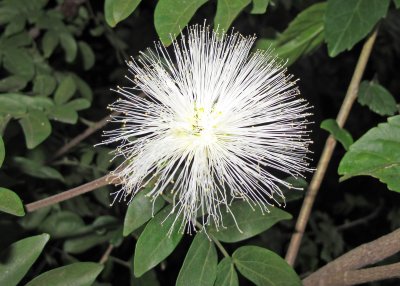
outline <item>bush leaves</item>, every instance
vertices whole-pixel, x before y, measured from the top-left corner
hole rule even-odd
[[[32,265],[38,258],[49,239],[49,234],[43,234],[41,235],[33,236],[18,241],[14,243],[0,253],[0,274],[0,285],[14,286],[18,284],[28,271]],[[49,284],[43,284],[46,285],[51,285]]]
[[[67,286],[71,285],[78,286],[85,286],[92,285],[96,278],[103,269],[103,265],[97,263],[89,262],[80,262],[76,263],[50,270],[40,275],[32,280],[25,285],[28,286],[41,286],[45,285],[60,286]]]
[[[173,39],[180,34],[181,30],[187,25],[195,13],[202,5],[209,0],[159,0],[155,9],[154,16],[154,24],[158,35],[163,44],[167,46],[171,44]]]
[[[230,212],[222,212],[222,218],[225,228],[216,229],[216,228],[213,224],[208,231],[209,231],[211,235],[221,241],[231,243],[240,241],[254,236],[268,229],[281,220],[287,220],[293,218],[290,214],[276,207],[269,207],[270,213],[261,214],[262,213],[258,206],[254,206],[254,211],[246,201],[237,201],[231,204],[233,205],[229,208],[234,215],[240,230],[237,227],[235,221]]]
[[[340,162],[338,171],[340,175],[343,175],[342,180],[355,176],[365,175],[377,178],[382,182],[386,184],[390,190],[400,192],[400,132],[400,116],[388,117],[388,123],[383,123],[371,129],[353,144]]]
[[[216,278],[217,266],[218,259],[216,250],[213,242],[203,233],[197,233],[187,253],[182,267],[179,273],[176,283],[177,286],[194,285],[213,286]]]
[[[220,26],[217,28],[221,29],[226,32],[228,30],[232,23],[239,14],[246,6],[250,4],[251,0],[228,0],[230,1],[222,0],[218,0],[217,5],[217,9],[215,17],[214,22],[215,27]]]
[[[169,205],[156,215],[153,219],[149,221],[137,242],[134,257],[134,276],[139,277],[147,271],[151,269],[171,254],[180,241],[183,235],[179,230],[173,229],[170,234],[168,233],[173,225],[175,217],[172,215],[167,218],[172,208]]]
[[[298,286],[302,285],[298,276],[294,270],[287,264],[285,260],[273,252],[261,247],[253,246],[244,246],[239,248],[234,252],[232,257],[235,265],[241,274],[258,286],[274,286],[278,285],[293,286]]]
[[[17,216],[24,216],[25,214],[23,204],[19,196],[14,192],[8,189],[0,187],[0,211],[3,212]]]
[[[215,286],[239,286],[238,276],[234,267],[234,265],[232,259],[228,257],[226,257],[218,264],[217,271],[217,277],[215,282]]]
[[[334,57],[345,50],[350,50],[353,46],[367,35],[381,18],[385,17],[389,6],[390,0],[329,0],[328,2],[325,20],[325,39],[328,45],[329,56]]]
[[[353,139],[351,135],[348,131],[343,128],[339,127],[335,119],[326,119],[321,123],[320,127],[325,130],[329,132],[332,136],[342,144],[346,151],[347,150],[348,150],[351,144],[353,144]]]
[[[376,113],[383,116],[387,115],[391,116],[395,114],[397,110],[396,102],[394,98],[389,91],[379,84],[373,82],[363,81],[359,88],[358,97],[358,101],[361,105],[366,106],[371,110]]]

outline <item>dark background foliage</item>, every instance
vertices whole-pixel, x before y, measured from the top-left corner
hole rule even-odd
[[[64,155],[53,160],[52,156],[61,146],[110,113],[105,107],[117,98],[117,94],[109,90],[118,85],[131,85],[124,75],[129,76],[124,61],[129,56],[136,57],[139,51],[152,46],[158,37],[152,20],[157,1],[143,1],[128,18],[112,28],[104,21],[104,1],[66,1],[50,1],[37,10],[54,11],[73,41],[87,43],[92,52],[79,50],[72,60],[65,59],[71,45],[57,45],[49,57],[43,57],[43,37],[52,28],[38,25],[39,21],[30,10],[24,15],[26,23],[16,34],[23,32],[30,37],[32,42],[26,49],[35,66],[35,77],[17,80],[25,84],[8,85],[3,80],[15,73],[4,67],[7,48],[2,46],[2,64],[0,86],[2,94],[17,93],[29,96],[34,96],[35,78],[40,74],[49,74],[57,83],[57,89],[64,78],[77,76],[87,83],[87,91],[79,90],[72,95],[74,99],[85,99],[91,103],[89,107],[78,111],[79,117],[67,114],[65,120],[55,120],[54,110],[43,111],[51,120],[51,135],[34,148],[27,149],[18,116],[12,119],[1,113],[0,126],[6,149],[6,158],[0,173],[0,186],[14,190],[26,204],[93,180],[108,173],[117,163],[111,163],[110,146],[92,147],[103,139],[98,131]],[[174,285],[191,242],[192,236],[185,236],[174,252],[142,281],[133,277],[130,269],[136,241],[140,230],[123,239],[120,233],[127,207],[123,202],[110,206],[109,193],[115,188],[109,186],[17,219],[9,214],[0,214],[0,249],[4,249],[11,243],[26,237],[46,232],[52,237],[42,254],[23,279],[22,284],[48,270],[77,261],[99,261],[110,241],[117,246],[97,279],[97,285],[158,285],[153,279],[157,279],[160,285]],[[301,277],[314,271],[336,257],[363,243],[377,238],[400,226],[400,196],[395,192],[388,191],[386,185],[371,177],[355,177],[339,184],[338,166],[346,150],[339,144],[335,151],[315,204],[307,231],[303,240],[295,269]],[[327,46],[323,44],[291,65],[288,70],[299,80],[300,92],[313,106],[313,158],[315,167],[329,133],[319,128],[320,123],[326,118],[335,118],[343,99],[361,49],[361,41],[352,49],[333,58],[328,55]],[[375,81],[386,87],[399,103],[400,79],[400,12],[391,4],[388,14],[379,24],[379,34],[363,79]],[[286,29],[288,25],[299,13],[318,1],[306,0],[275,0],[270,4],[266,13],[258,15],[249,14],[250,6],[246,7],[234,21],[232,26],[243,34],[254,34],[261,38],[273,38]],[[225,245],[229,254],[242,245],[259,245],[284,256],[295,223],[293,219],[281,222],[265,232],[244,241]],[[372,112],[366,107],[355,103],[345,127],[356,140],[379,123],[386,122],[387,118]],[[209,1],[198,10],[189,23],[212,23],[216,10],[216,1]],[[56,226],[48,218],[64,212],[75,215],[60,234],[53,234]],[[296,218],[301,206],[301,199],[287,203],[286,211]],[[2,39],[9,38],[3,9],[9,1],[1,1]],[[68,232],[83,225],[90,226],[86,233],[69,236]],[[242,276],[239,285],[251,285]],[[396,285],[396,281],[387,281],[378,285]],[[49,69],[39,67],[41,60]],[[55,90],[47,98],[54,99]],[[19,66],[18,58],[12,65]],[[90,64],[93,52],[95,62]],[[114,128],[110,123],[105,129]]]

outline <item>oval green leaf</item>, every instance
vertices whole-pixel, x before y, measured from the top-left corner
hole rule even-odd
[[[342,181],[351,177],[364,175],[374,177],[386,184],[390,190],[400,192],[400,115],[388,118],[388,123],[383,123],[371,129],[352,145],[341,161],[339,165],[338,173],[343,176],[340,181]]]
[[[3,212],[17,216],[24,216],[25,214],[23,204],[19,196],[14,192],[8,189],[0,187],[0,211]]]
[[[65,58],[66,62],[70,63],[74,61],[76,57],[78,48],[75,38],[69,33],[61,33],[59,36],[60,43],[65,52]]]
[[[114,27],[120,22],[127,18],[128,16],[132,14],[139,4],[140,4],[141,0],[132,0],[128,1],[124,0],[105,0],[104,9],[105,19],[108,24],[112,27]]]
[[[14,243],[0,253],[0,274],[0,285],[14,286],[18,284],[20,280],[24,277],[32,265],[37,259],[41,253],[44,247],[48,241],[50,236],[47,234],[40,235],[29,237],[18,241]]]
[[[232,23],[239,14],[246,6],[250,4],[251,0],[218,0],[217,5],[217,9],[216,14],[214,20],[214,26],[226,32],[228,30]]]
[[[85,70],[90,70],[88,69],[92,68],[95,63],[95,55],[92,49],[86,42],[80,41],[78,44],[80,52],[82,56],[83,64],[83,66]],[[129,3],[132,1],[126,1],[125,2]]]
[[[252,14],[262,14],[266,13],[267,8],[270,1],[271,0],[253,0],[252,8],[250,12]]]
[[[358,102],[363,106],[367,106],[371,110],[376,113],[383,116],[387,115],[392,116],[397,112],[397,106],[396,102],[394,98],[388,90],[379,84],[373,82],[363,81],[360,85],[358,95]]]
[[[328,45],[329,56],[334,57],[345,50],[350,50],[353,46],[367,35],[374,27],[378,21],[386,15],[389,6],[390,0],[336,0],[329,0],[328,2],[325,20],[325,39]]]
[[[59,211],[49,216],[41,223],[39,227],[40,231],[45,232],[50,234],[52,238],[62,238],[71,236],[75,234],[81,228],[85,226],[85,224],[81,217],[77,214],[73,212],[67,211]]]
[[[159,37],[163,44],[167,46],[171,44],[173,39],[180,34],[181,30],[187,25],[195,13],[202,5],[209,0],[159,0],[155,9],[154,16],[154,22],[157,33]]]
[[[273,252],[264,248],[253,246],[244,246],[239,248],[233,253],[232,257],[235,265],[241,274],[258,286],[275,286],[279,285],[292,286],[298,286],[302,285],[300,279],[292,267],[287,264],[285,260]]]
[[[238,276],[234,267],[234,265],[232,259],[228,257],[226,257],[218,264],[217,271],[217,277],[215,282],[215,286],[239,286]]]
[[[214,225],[209,228],[208,232],[214,237],[221,241],[231,243],[241,241],[259,234],[268,229],[281,220],[287,220],[293,218],[290,214],[276,207],[269,207],[270,213],[263,214],[258,207],[254,207],[254,211],[247,202],[241,201],[235,201],[230,208],[230,209],[235,217],[235,220],[230,212],[222,212],[222,218],[225,228],[220,227],[218,231]],[[240,230],[236,227],[239,226]]]
[[[179,273],[176,283],[177,286],[194,285],[213,286],[216,278],[217,268],[218,259],[216,250],[213,242],[203,233],[197,233],[187,253],[182,267]]]
[[[43,96],[47,96],[51,94],[53,94],[52,93],[56,87],[56,81],[53,76],[44,74],[43,74],[36,76],[33,83],[33,92],[38,95]]]
[[[103,265],[97,263],[89,262],[78,262],[51,270],[44,273],[35,278],[26,284],[26,286],[41,286],[45,285],[60,286],[68,286],[72,285],[77,286],[88,286],[92,285],[98,275],[99,275],[103,268]]]
[[[28,53],[26,49],[18,48],[13,47],[4,51],[4,55],[3,64],[4,68],[8,70],[10,73],[21,76],[27,80],[31,80],[34,75],[34,64],[32,58],[32,56]]]
[[[62,79],[56,91],[54,96],[54,100],[57,105],[61,105],[67,102],[75,93],[77,89],[77,88],[76,84],[74,80],[71,76],[67,76]]]
[[[351,135],[346,129],[339,127],[335,119],[326,119],[321,123],[320,127],[325,130],[329,132],[332,136],[342,144],[346,151],[347,150],[348,150],[351,144],[353,144],[353,139]]]
[[[134,276],[139,277],[162,261],[171,254],[178,244],[183,236],[182,232],[175,228],[172,229],[175,218],[174,214],[172,214],[167,218],[171,211],[172,207],[168,206],[161,211],[152,219],[148,223],[137,241],[134,256]]]
[[[36,110],[31,110],[29,113],[19,120],[19,122],[22,127],[24,133],[27,149],[33,149],[41,143],[51,134],[51,125],[48,119],[44,113],[40,111]]]
[[[159,198],[154,203],[154,209],[153,207],[153,203],[150,199],[146,194],[148,190],[143,190],[138,193],[133,199],[129,205],[124,220],[123,234],[125,237],[140,227],[150,219],[153,217],[153,214],[157,214],[160,209],[164,206],[165,202],[163,199]]]

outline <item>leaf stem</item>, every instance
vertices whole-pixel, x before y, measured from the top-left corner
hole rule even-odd
[[[230,256],[226,250],[220,242],[221,241],[219,241],[211,235],[212,234],[207,233],[207,236],[214,242],[217,247],[225,257],[230,258]],[[199,229],[203,229],[205,227],[202,224],[197,221],[196,222],[195,226]]]
[[[293,266],[297,256],[303,235],[308,222],[315,199],[317,195],[331,158],[336,144],[336,140],[331,134],[327,139],[315,173],[311,181],[297,220],[294,233],[292,235],[290,243],[285,258],[288,263]],[[359,86],[374,44],[377,36],[377,28],[370,36],[369,36],[362,49],[357,64],[340,110],[336,119],[339,127],[343,127],[350,112],[352,106],[357,96]]]

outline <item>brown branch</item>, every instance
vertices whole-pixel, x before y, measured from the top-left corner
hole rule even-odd
[[[285,259],[290,265],[294,265],[305,229],[306,228],[315,199],[325,174],[336,144],[336,140],[333,136],[329,136],[326,141],[322,154],[318,163],[316,171],[311,181],[297,220],[295,228],[295,231],[292,236]],[[354,72],[343,102],[337,117],[337,122],[340,127],[343,127],[352,106],[357,96],[359,85],[373,47],[377,34],[377,29],[368,38],[363,47]]]
[[[116,176],[110,174],[80,186],[63,192],[46,198],[41,200],[30,203],[25,206],[27,212],[32,212],[44,207],[52,205],[72,198],[99,188],[111,184],[118,184],[119,182]]]
[[[395,278],[400,278],[400,262],[392,264],[368,268],[359,270],[353,270],[336,273],[332,273],[329,277],[323,278],[326,280],[318,282],[320,284],[312,284],[306,283],[302,285],[314,285],[337,286],[347,286],[360,284],[370,282],[388,279]]]
[[[100,264],[105,264],[109,258],[109,257],[111,253],[114,248],[115,247],[111,244],[109,244],[106,250],[103,254],[100,260],[99,261]]]
[[[73,139],[56,151],[54,155],[52,156],[50,161],[52,161],[68,152],[68,151],[77,145],[91,135],[108,124],[112,116],[116,116],[120,113],[115,112],[105,117],[99,121],[95,123],[89,127],[82,133],[75,137]]]
[[[376,263],[399,252],[400,250],[400,229],[398,229],[373,241],[362,245],[348,252],[324,266],[303,280],[305,286],[310,285],[308,286],[319,285],[321,286],[332,285],[328,283],[332,276],[352,270],[356,270],[368,265]]]

